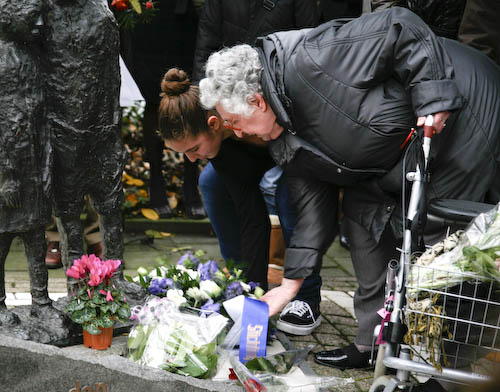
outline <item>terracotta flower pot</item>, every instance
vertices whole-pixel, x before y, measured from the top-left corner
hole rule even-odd
[[[94,349],[99,350],[105,350],[111,346],[113,334],[113,327],[106,328],[98,327],[102,331],[101,334],[95,335],[91,334],[85,330],[83,330],[83,343],[85,347]]]

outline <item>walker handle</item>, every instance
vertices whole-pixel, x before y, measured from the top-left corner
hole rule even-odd
[[[433,136],[436,132],[434,127],[433,126],[434,120],[433,115],[428,115],[426,118],[423,128],[423,133],[424,137],[432,138]]]

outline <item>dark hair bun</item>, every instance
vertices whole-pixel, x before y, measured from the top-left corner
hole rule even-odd
[[[187,75],[185,71],[175,68],[171,68],[165,74],[161,83],[161,89],[162,91],[161,96],[167,95],[170,96],[176,96],[181,94],[187,91],[191,85],[190,80]]]

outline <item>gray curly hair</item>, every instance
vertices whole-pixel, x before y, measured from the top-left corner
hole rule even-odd
[[[225,110],[230,113],[247,116],[251,115],[254,109],[248,103],[253,97],[256,92],[262,94],[262,88],[260,84],[260,76],[263,69],[259,58],[257,50],[246,44],[244,45],[237,45],[230,48],[226,48],[212,54],[209,58],[206,64],[206,78],[202,79],[199,84],[200,92],[200,99],[202,106],[206,109],[213,109],[217,103],[220,103]]]

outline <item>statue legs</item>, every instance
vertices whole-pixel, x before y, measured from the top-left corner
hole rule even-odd
[[[79,259],[84,253],[83,246],[83,226],[79,214],[75,215],[62,215],[56,219],[58,228],[61,238],[61,250],[62,262],[65,270],[67,270],[72,264],[75,259]],[[73,279],[67,276],[67,283],[68,293],[72,293],[77,287],[77,282]]]
[[[5,261],[9,252],[12,241],[15,235],[11,233],[0,233],[0,325],[14,325],[18,324],[20,320],[17,315],[7,310],[5,302],[6,297],[5,286]]]
[[[134,283],[128,281],[124,278],[123,273],[124,266],[123,261],[124,247],[123,240],[123,224],[120,210],[117,209],[105,214],[100,214],[100,229],[103,236],[103,246],[104,244],[103,255],[103,259],[117,259],[122,261],[122,262],[118,269],[113,276],[113,280],[116,286],[122,289],[127,297],[131,299],[140,300],[146,296],[145,290],[140,286]]]
[[[64,319],[62,313],[54,308],[48,294],[48,272],[45,263],[46,246],[45,231],[44,225],[41,227],[21,234],[24,246],[28,264],[30,279],[30,289],[32,300],[31,315],[38,318],[47,319]]]

